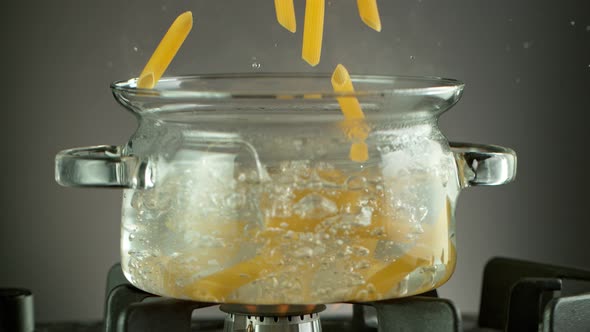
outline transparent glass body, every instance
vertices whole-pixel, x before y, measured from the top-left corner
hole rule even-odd
[[[139,128],[126,145],[92,158],[70,150],[58,155],[57,180],[66,185],[106,185],[123,187],[121,258],[125,275],[135,286],[155,294],[199,301],[254,304],[306,304],[381,300],[418,294],[440,286],[453,274],[456,258],[454,236],[454,208],[461,188],[473,184],[500,184],[512,180],[515,164],[513,151],[471,146],[451,146],[437,127],[438,116],[458,100],[463,84],[452,80],[427,78],[355,77],[356,94],[333,94],[329,88],[329,76],[295,76],[259,75],[239,76],[180,77],[161,81],[156,90],[135,90],[135,80],[113,84],[115,98],[139,117]],[[358,98],[366,118],[347,122],[339,109],[338,98]],[[360,140],[350,133],[363,127],[369,159],[359,162],[350,160],[350,148]],[[82,162],[112,170],[101,173],[78,171]],[[479,176],[484,165],[486,177]]]

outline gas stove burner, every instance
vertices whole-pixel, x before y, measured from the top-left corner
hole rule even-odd
[[[288,304],[280,305],[255,305],[233,304],[222,304],[219,309],[229,314],[238,314],[254,316],[275,317],[298,316],[312,314],[316,314],[325,310],[327,306],[323,305],[286,305]]]
[[[297,315],[279,316],[254,316],[250,315],[229,313],[225,320],[224,328],[224,332],[234,332],[238,331],[253,332],[282,332],[286,331],[293,332],[317,332],[322,331],[320,322],[319,313],[314,313]]]
[[[319,312],[325,310],[327,306],[321,305],[252,305],[230,304],[221,304],[220,309],[228,314],[225,320],[224,327],[224,332],[244,331],[249,332],[268,332],[291,331],[312,332],[321,331],[321,326],[319,316]]]

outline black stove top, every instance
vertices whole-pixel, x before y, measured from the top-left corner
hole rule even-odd
[[[251,324],[247,329],[232,329],[232,331],[317,331],[314,327],[275,329],[280,321],[293,325],[291,317],[307,321],[316,320],[322,331],[395,332],[401,331],[446,332],[506,331],[510,332],[545,331],[549,332],[590,331],[590,272],[576,269],[503,258],[493,258],[485,267],[479,316],[462,316],[450,300],[439,298],[436,291],[408,298],[352,305],[352,315],[344,317],[317,317],[318,307],[309,312],[290,312],[288,317],[258,312],[250,314],[241,312],[245,321],[258,322],[260,326]],[[214,319],[199,316],[203,309],[213,305],[209,304],[156,297],[134,287],[124,278],[120,265],[115,265],[108,274],[104,321],[80,323],[54,323],[36,324],[34,332],[113,332],[178,331],[185,332],[202,331],[230,331],[223,319]],[[32,331],[33,322],[31,293],[25,290],[5,289],[0,292],[0,332]]]

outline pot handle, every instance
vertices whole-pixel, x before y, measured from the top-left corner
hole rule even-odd
[[[56,156],[55,163],[55,178],[59,185],[70,187],[104,187],[127,188],[146,188],[151,181],[146,182],[146,177],[139,177],[135,175],[143,170],[142,174],[148,174],[146,165],[140,162],[136,156],[124,156],[121,152],[122,148],[118,146],[101,145],[88,147],[70,149],[59,152]],[[139,179],[144,178],[143,182]]]
[[[454,154],[458,168],[460,184],[462,188],[473,186],[489,186],[505,184],[511,182],[515,179],[517,166],[517,160],[516,153],[511,149],[493,145],[485,145],[451,142],[450,147]]]

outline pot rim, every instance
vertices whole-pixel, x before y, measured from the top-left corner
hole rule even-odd
[[[455,79],[430,76],[393,76],[371,75],[350,75],[355,87],[355,92],[334,92],[330,84],[331,74],[325,73],[233,73],[228,74],[210,74],[186,75],[165,77],[160,80],[154,89],[137,89],[137,78],[116,81],[111,84],[111,89],[115,95],[139,96],[143,97],[174,100],[225,100],[270,99],[284,100],[301,99],[328,99],[332,100],[337,97],[356,97],[360,98],[375,97],[385,97],[394,95],[439,97],[445,99],[452,96],[459,97],[464,87],[464,83]],[[259,83],[256,87],[249,83]],[[219,88],[226,84],[228,88]]]

